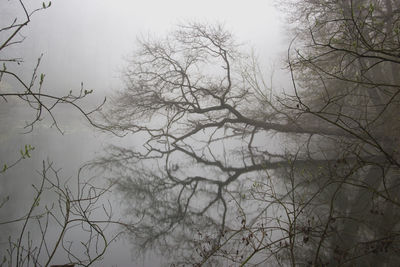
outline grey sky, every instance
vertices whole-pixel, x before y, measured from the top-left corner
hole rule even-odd
[[[271,1],[259,0],[246,1],[230,0],[214,1],[210,0],[200,1],[194,1],[174,0],[170,1],[154,0],[144,1],[128,0],[103,1],[99,0],[70,1],[54,1],[51,7],[35,16],[26,33],[27,37],[25,44],[26,48],[24,57],[30,57],[32,61],[39,53],[44,53],[44,72],[49,72],[48,83],[56,79],[59,85],[61,80],[65,86],[73,86],[83,80],[88,86],[99,90],[119,88],[119,70],[124,64],[123,58],[130,54],[134,50],[136,37],[143,34],[163,35],[176,25],[185,21],[216,22],[224,23],[228,29],[232,31],[239,41],[255,48],[262,59],[269,60],[282,45],[279,14],[272,7]]]

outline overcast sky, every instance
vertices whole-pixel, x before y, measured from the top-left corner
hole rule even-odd
[[[263,66],[271,66],[274,61],[279,62],[279,57],[286,48],[284,33],[282,27],[283,19],[272,5],[272,1],[264,0],[241,1],[237,0],[204,0],[200,1],[184,0],[115,0],[111,1],[97,0],[55,0],[49,9],[41,11],[33,16],[32,20],[23,33],[26,38],[23,44],[16,49],[19,56],[25,59],[24,69],[27,74],[42,52],[44,56],[40,72],[46,73],[45,90],[59,92],[67,92],[71,89],[78,89],[83,81],[87,89],[92,89],[100,95],[108,95],[122,86],[120,79],[120,71],[125,65],[124,59],[135,49],[136,40],[137,36],[150,34],[163,36],[173,29],[175,25],[189,21],[212,23],[222,23],[236,36],[237,41],[255,49]],[[128,263],[131,258],[128,245],[119,245],[117,250],[112,251],[99,266],[132,266]],[[80,144],[64,144],[68,146],[62,150],[68,156],[77,155],[84,146]],[[0,11],[12,13],[12,9],[7,9],[13,0],[0,0]],[[28,5],[31,9],[35,6],[41,6],[42,1],[30,0]],[[61,157],[66,163],[69,158]],[[79,159],[84,158],[80,153]],[[67,165],[70,169],[71,164]]]
[[[57,80],[57,86],[62,84],[67,87],[76,85],[83,81],[88,86],[96,90],[114,89],[120,87],[119,71],[124,65],[124,59],[134,50],[136,38],[143,34],[164,35],[178,24],[187,21],[195,21],[213,23],[217,22],[225,24],[228,30],[233,32],[238,41],[256,49],[263,62],[271,60],[282,46],[281,21],[280,16],[272,6],[272,1],[264,0],[241,1],[237,0],[205,0],[201,1],[183,0],[146,0],[116,0],[112,1],[94,0],[71,0],[65,1],[55,0],[49,9],[35,15],[29,27],[25,32],[27,38],[25,42],[26,51],[24,56],[28,61],[33,59],[44,52],[43,69],[48,74],[48,84],[53,85],[53,81]]]

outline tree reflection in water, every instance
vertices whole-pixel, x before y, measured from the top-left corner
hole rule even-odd
[[[295,265],[362,264],[376,262],[389,264],[399,263],[399,186],[398,138],[399,122],[392,114],[399,114],[399,84],[391,72],[382,71],[388,67],[398,71],[398,33],[382,31],[365,22],[378,20],[384,28],[387,22],[378,15],[360,8],[356,18],[353,13],[338,12],[354,8],[342,2],[317,5],[312,1],[305,1],[301,6],[305,14],[319,23],[300,34],[292,45],[301,49],[289,49],[289,69],[292,75],[294,90],[292,94],[275,94],[264,82],[255,58],[244,52],[230,33],[220,26],[191,23],[182,26],[162,40],[148,38],[139,42],[139,48],[130,60],[124,76],[126,87],[117,96],[104,117],[104,127],[117,133],[143,139],[143,147],[109,146],[107,155],[93,163],[102,169],[118,186],[127,215],[140,224],[129,228],[129,237],[139,250],[154,248],[168,256],[178,265],[255,264]],[[324,17],[327,7],[340,10]],[[389,6],[382,6],[377,13],[389,12]],[[301,17],[304,29],[308,22]],[[355,40],[359,46],[351,46]]]

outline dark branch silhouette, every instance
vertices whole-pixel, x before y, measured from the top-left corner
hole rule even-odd
[[[361,0],[354,8],[355,1],[310,1],[294,1],[301,14],[293,18],[299,25],[297,36],[288,50],[288,66],[293,82],[293,94],[276,94],[256,81],[263,79],[255,62],[223,27],[193,23],[181,26],[164,39],[140,41],[138,50],[130,60],[125,75],[126,87],[118,94],[104,116],[104,128],[144,141],[142,146],[109,146],[107,155],[93,163],[102,168],[117,185],[126,202],[126,214],[143,219],[132,233],[132,242],[141,249],[155,248],[174,259],[175,264],[212,265],[219,261],[231,263],[319,266],[349,264],[364,265],[368,262],[398,263],[399,234],[397,230],[400,212],[398,172],[399,168],[399,121],[393,114],[399,113],[398,49],[398,33],[392,25],[398,23],[399,6],[393,1],[367,3]]]

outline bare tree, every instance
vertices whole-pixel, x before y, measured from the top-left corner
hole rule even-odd
[[[81,82],[81,90],[76,94],[71,90],[68,94],[59,96],[49,93],[44,90],[45,78],[45,74],[40,72],[39,68],[42,58],[42,54],[38,59],[36,64],[32,72],[30,79],[24,80],[23,75],[18,71],[18,67],[23,63],[23,58],[10,56],[9,50],[14,47],[22,43],[25,39],[21,33],[29,24],[33,16],[37,13],[51,6],[51,2],[43,2],[41,6],[33,10],[28,10],[22,0],[17,0],[19,10],[15,10],[15,18],[7,24],[0,26],[0,61],[2,64],[0,71],[0,96],[5,103],[11,98],[20,100],[24,105],[32,110],[33,114],[31,119],[25,126],[28,132],[32,131],[35,123],[43,119],[45,115],[49,116],[52,122],[52,126],[56,127],[61,133],[62,131],[53,112],[56,107],[63,104],[70,105],[79,111],[87,120],[91,125],[96,126],[91,116],[95,111],[98,111],[105,102],[88,111],[79,102],[93,92],[93,90],[86,90]]]
[[[74,181],[69,181],[60,176],[60,169],[55,168],[52,162],[43,162],[42,170],[38,173],[42,179],[38,185],[32,184],[34,194],[26,212],[21,209],[17,212],[20,216],[11,219],[11,214],[6,218],[0,218],[0,228],[11,226],[17,230],[17,234],[9,233],[7,247],[1,253],[1,266],[48,266],[58,260],[62,259],[71,264],[66,266],[89,266],[101,260],[110,243],[118,237],[121,232],[112,233],[108,231],[109,226],[115,224],[122,225],[120,221],[115,220],[111,204],[105,197],[112,185],[102,187],[85,173],[86,167],[82,167]],[[29,11],[23,0],[17,0],[16,18],[0,28],[0,61],[2,65],[0,72],[0,94],[2,105],[12,99],[20,100],[23,106],[30,109],[33,115],[31,119],[25,126],[28,135],[33,130],[35,125],[47,116],[55,127],[62,133],[56,117],[53,112],[55,108],[62,104],[67,104],[78,110],[92,125],[96,126],[91,117],[92,114],[100,109],[103,103],[87,111],[80,101],[93,92],[85,90],[81,83],[81,90],[75,95],[71,90],[68,94],[60,96],[45,92],[45,74],[38,72],[42,56],[39,57],[29,80],[25,81],[19,69],[23,62],[22,58],[10,56],[10,48],[17,46],[25,40],[22,34],[23,29],[28,25],[35,14],[51,6],[51,2],[43,2],[39,8]],[[3,186],[10,177],[6,177],[10,168],[15,166],[24,159],[31,157],[31,152],[35,149],[30,144],[20,150],[20,157],[2,164],[0,173]],[[4,211],[10,203],[8,196],[1,196],[0,207]],[[21,195],[16,197],[27,198]],[[17,16],[22,13],[22,17]]]
[[[145,140],[142,147],[109,147],[109,156],[95,162],[108,171],[127,201],[127,213],[142,219],[133,234],[133,242],[143,249],[155,246],[162,252],[175,256],[176,264],[211,264],[215,261],[246,264],[306,265],[323,266],[327,265],[364,264],[375,261],[390,265],[398,263],[398,218],[399,214],[398,185],[398,143],[396,132],[398,122],[393,114],[398,114],[398,84],[386,68],[396,69],[397,35],[385,29],[390,25],[387,12],[397,13],[393,2],[378,2],[354,8],[348,1],[303,1],[302,17],[297,20],[303,28],[289,50],[288,65],[292,74],[294,95],[274,95],[262,80],[255,59],[247,55],[223,27],[193,23],[182,26],[162,40],[144,40],[130,62],[125,75],[126,87],[116,98],[105,118],[107,127],[122,134],[130,133]],[[368,36],[374,40],[362,41]]]
[[[312,116],[348,133],[351,138],[336,139],[332,144],[337,154],[337,162],[347,167],[346,173],[337,163],[326,177],[336,184],[324,198],[329,208],[319,209],[320,233],[312,240],[317,242],[310,246],[309,263],[320,265],[362,265],[373,264],[383,266],[398,265],[398,224],[399,212],[397,172],[399,167],[398,140],[397,136],[399,123],[395,116],[399,111],[399,81],[394,74],[399,67],[396,58],[399,47],[397,26],[399,5],[393,1],[293,1],[300,13],[292,13],[298,26],[297,38],[293,44],[295,49],[290,51],[289,64],[292,74],[295,96],[291,99],[292,103],[284,106],[301,112],[299,116]],[[347,162],[350,157],[357,159],[354,163]],[[321,187],[322,192],[329,192],[327,188]],[[320,153],[329,154],[325,148]]]
[[[60,170],[55,168],[53,163],[44,163],[40,174],[42,178],[40,185],[32,185],[35,192],[34,198],[27,212],[18,218],[9,218],[0,222],[0,226],[5,226],[11,224],[18,228],[18,235],[8,237],[8,248],[3,253],[1,266],[48,266],[55,261],[63,260],[77,266],[89,266],[93,263],[100,260],[112,241],[116,239],[120,233],[109,233],[106,229],[112,224],[122,224],[117,221],[113,221],[113,213],[111,203],[103,201],[110,187],[104,188],[91,184],[90,179],[81,178],[84,168],[80,169],[75,185],[71,186],[71,182],[63,182],[59,174]],[[48,199],[56,199],[49,203]]]

